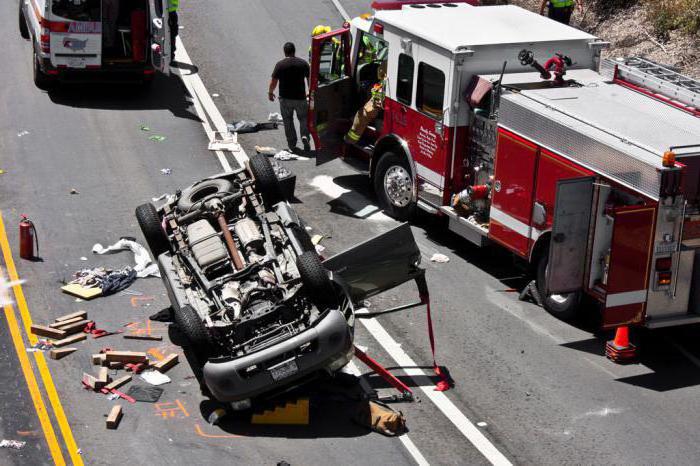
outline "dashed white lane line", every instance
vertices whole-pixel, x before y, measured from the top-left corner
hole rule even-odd
[[[414,443],[407,434],[405,434],[398,437],[406,449],[411,455],[415,461],[419,466],[429,466],[429,463]],[[362,373],[357,365],[354,361],[350,361],[350,362],[347,366],[348,372],[358,377],[363,378]]]
[[[334,5],[345,21],[350,21],[350,17],[347,12],[342,5],[339,0],[331,0]]]

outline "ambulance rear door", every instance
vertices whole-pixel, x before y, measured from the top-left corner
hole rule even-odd
[[[150,26],[151,43],[150,47],[151,53],[151,63],[154,68],[164,73],[169,73],[169,63],[173,60],[170,41],[170,30],[168,20],[168,0],[149,0]]]
[[[48,26],[50,33],[50,45],[51,61],[54,66],[60,66],[75,69],[96,68],[102,65],[102,6],[100,0],[48,1],[50,8]]]
[[[317,161],[341,155],[344,134],[349,130],[356,109],[354,105],[356,90],[355,82],[352,77],[350,57],[351,45],[350,28],[343,28],[312,38],[308,124],[318,154]]]

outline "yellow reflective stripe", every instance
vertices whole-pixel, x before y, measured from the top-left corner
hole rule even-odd
[[[574,0],[550,0],[551,5],[555,8],[561,8],[574,6],[575,3]]]

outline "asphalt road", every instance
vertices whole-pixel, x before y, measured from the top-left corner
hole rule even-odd
[[[47,361],[50,377],[41,369],[43,356],[27,353],[64,460],[97,464],[186,464],[199,463],[274,464],[284,459],[292,464],[411,464],[414,460],[401,441],[367,433],[350,422],[347,407],[328,397],[318,397],[309,427],[263,428],[234,420],[214,428],[205,421],[214,405],[202,396],[176,332],[166,324],[149,322],[147,317],[168,305],[159,279],[140,279],[132,288],[143,296],[119,295],[81,303],[59,292],[60,283],[81,267],[101,265],[116,267],[131,264],[129,253],[96,257],[89,252],[96,242],[108,245],[123,236],[141,236],[132,213],[136,205],[221,170],[178,76],[159,77],[150,93],[115,85],[65,86],[49,94],[38,91],[31,82],[30,47],[16,32],[14,1],[0,5],[2,55],[6,62],[0,91],[0,209],[15,260],[32,320],[39,323],[82,308],[103,328],[165,335],[164,342],[126,342],[119,335],[82,343],[78,352],[60,361]],[[413,230],[422,252],[431,290],[439,363],[448,368],[456,386],[446,396],[510,460],[517,463],[698,464],[697,424],[700,417],[700,341],[696,327],[645,334],[642,365],[616,366],[602,356],[606,335],[596,334],[589,322],[574,326],[556,320],[534,305],[520,302],[511,290],[526,283],[508,255],[496,249],[477,250],[445,231],[439,221],[419,215]],[[225,119],[265,119],[277,106],[266,100],[267,80],[286,40],[293,40],[305,54],[309,32],[317,24],[339,25],[342,20],[331,0],[193,0],[183,3],[181,37],[197,69],[184,72],[198,72]],[[287,163],[297,176],[297,209],[316,233],[324,235],[327,256],[397,225],[375,210],[366,179],[336,160],[317,167],[313,160]],[[117,431],[104,430],[104,416],[115,402],[80,389],[81,373],[92,370],[89,355],[105,346],[151,351],[152,356],[178,351],[182,362],[169,373],[172,379],[158,405],[125,403],[125,418]],[[24,450],[0,450],[1,464],[49,464],[51,458],[10,333],[14,327],[8,313],[16,314],[21,332],[27,324],[17,292],[16,303],[5,308],[5,325],[0,327],[0,366],[6,376],[0,384],[0,432],[4,438],[27,440]],[[435,464],[473,464],[487,461],[428,397],[421,394],[421,403],[401,404],[410,428],[409,437],[428,462]],[[432,366],[424,307],[379,319],[382,325],[420,367]],[[27,213],[39,230],[42,262],[21,261],[17,254],[18,215]],[[356,340],[388,367],[398,366],[381,344],[360,324]],[[372,300],[371,311],[410,301],[417,295],[409,285]],[[248,153],[257,144],[285,147],[282,130],[240,136]],[[352,16],[368,10],[363,4],[342,2]],[[449,264],[435,264],[428,260],[436,251],[450,256]],[[48,391],[55,383],[60,410]],[[151,135],[167,136],[163,143],[148,140]],[[370,375],[369,380],[380,389],[383,383]],[[5,258],[3,276],[13,268]],[[60,425],[61,411],[69,424]],[[419,379],[427,387],[435,381]]]

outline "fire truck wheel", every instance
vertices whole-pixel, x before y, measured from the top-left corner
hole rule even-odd
[[[572,321],[577,315],[581,298],[581,293],[577,292],[565,294],[557,294],[545,295],[545,280],[549,256],[549,252],[547,248],[540,256],[537,268],[537,291],[539,292],[543,306],[550,314],[564,321]]]
[[[162,228],[159,216],[153,204],[148,203],[140,205],[136,209],[135,214],[140,227],[148,245],[155,259],[163,253],[169,250],[169,245],[168,240]]]
[[[409,219],[415,211],[416,203],[413,198],[414,182],[410,167],[406,159],[397,155],[392,152],[386,152],[380,157],[374,177],[374,189],[381,208],[390,216],[398,220],[404,221]]]
[[[19,11],[19,28],[20,34],[23,39],[28,39],[31,37],[30,36],[28,28],[22,8],[22,2],[20,2]]]
[[[45,73],[41,69],[38,56],[37,56],[36,52],[33,52],[33,74],[34,82],[37,88],[41,90],[49,90],[53,88],[56,84],[56,80]]]

